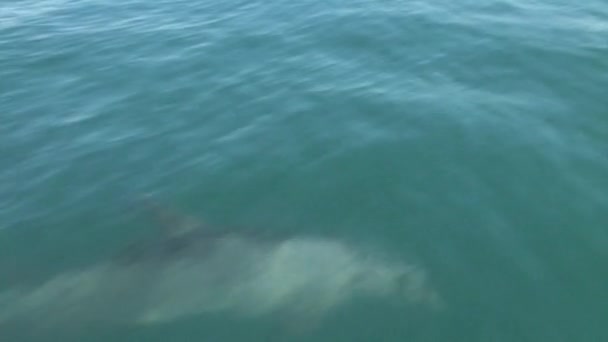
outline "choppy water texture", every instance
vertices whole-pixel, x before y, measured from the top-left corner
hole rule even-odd
[[[229,315],[203,314],[162,324],[91,331],[75,340],[152,341],[240,340],[398,341],[608,341],[608,4],[604,1],[446,1],[326,1],[10,0],[0,3],[0,289],[5,293],[16,284],[41,282],[63,272],[104,261],[134,241],[150,235],[149,222],[132,208],[131,198],[149,192],[213,224],[288,236],[324,236],[421,266],[446,304],[444,310],[426,310],[415,307],[356,300],[319,321],[284,322],[273,316],[250,319]]]

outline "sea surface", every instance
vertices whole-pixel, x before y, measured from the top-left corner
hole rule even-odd
[[[163,324],[140,327],[112,327],[74,337],[78,341],[332,341],[608,342],[608,5],[607,1],[523,0],[395,0],[313,1],[205,0],[5,0],[0,3],[0,291],[25,282],[38,283],[70,269],[83,268],[108,259],[134,241],[151,234],[148,222],[133,206],[133,199],[145,193],[214,225],[299,236],[314,235],[362,245],[422,267],[444,303],[441,310],[367,302],[350,304],[317,321],[277,322],[276,317],[239,318],[230,314],[195,315]],[[3,342],[26,340],[26,331],[13,331]],[[57,341],[52,334],[35,340]]]

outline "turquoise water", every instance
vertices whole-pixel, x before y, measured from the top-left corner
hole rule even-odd
[[[570,1],[336,1],[187,1],[11,0],[0,3],[0,289],[25,281],[40,281],[64,270],[93,264],[147,234],[147,223],[131,208],[130,199],[147,192],[215,224],[291,234],[318,234],[361,243],[422,265],[447,304],[440,312],[362,302],[316,323],[297,322],[310,330],[303,334],[273,334],[273,318],[238,319],[229,315],[204,315],[146,328],[118,328],[89,333],[76,340],[153,341],[237,340],[412,341],[608,341],[608,291],[608,3],[594,0],[578,5]]]

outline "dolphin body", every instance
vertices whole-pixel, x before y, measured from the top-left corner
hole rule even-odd
[[[388,260],[363,251],[341,241],[314,237],[269,238],[212,229],[196,219],[167,208],[152,200],[145,200],[145,205],[161,224],[163,232],[159,238],[148,244],[135,244],[115,257],[87,268],[60,273],[34,286],[14,287],[0,292],[0,327],[20,327],[53,328],[70,326],[147,325],[161,324],[199,315],[223,313],[245,318],[271,315],[318,321],[337,307],[357,298],[375,298],[437,308],[442,306],[441,298],[429,284],[424,271],[417,266],[400,261]]]

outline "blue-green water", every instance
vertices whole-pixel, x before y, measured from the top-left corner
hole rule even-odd
[[[130,242],[146,235],[146,221],[132,212],[130,198],[149,192],[184,210],[222,226],[241,226],[288,234],[314,234],[363,243],[423,266],[447,306],[436,312],[364,303],[314,323],[305,334],[272,334],[273,318],[243,319],[220,315],[199,316],[151,327],[110,329],[83,335],[76,340],[152,341],[271,340],[377,341],[608,341],[608,4],[604,1],[449,1],[192,1],[6,0],[0,6],[0,289],[104,260]]]

